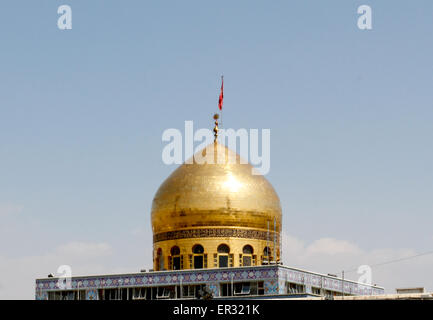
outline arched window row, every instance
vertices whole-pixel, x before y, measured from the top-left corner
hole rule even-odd
[[[217,252],[220,254],[229,254],[230,252],[230,247],[226,244],[220,244],[217,248]],[[204,253],[204,249],[202,245],[198,244],[197,244],[192,247],[192,253],[195,254],[200,254]],[[253,254],[254,250],[252,246],[250,245],[245,245],[242,250],[243,254]],[[180,255],[180,248],[177,246],[173,246],[170,251],[171,255],[173,256]],[[265,252],[270,249],[267,246],[264,251],[264,255],[268,255]],[[162,249],[160,247],[157,252],[160,253]]]
[[[179,246],[173,246],[170,250],[170,254],[168,257],[168,270],[195,269],[208,268],[208,256],[204,251],[204,247],[198,243],[191,247],[191,254],[182,255]],[[233,267],[234,265],[234,254],[230,252],[230,247],[225,243],[218,245],[217,250],[213,257],[213,265],[209,266],[218,268]],[[252,246],[248,244],[242,247],[242,253],[240,253],[238,262],[239,266],[251,266],[255,265],[259,262]],[[156,265],[157,270],[164,270],[164,260],[161,247],[157,250]],[[266,246],[261,257],[261,263],[268,263],[272,258],[272,249]]]

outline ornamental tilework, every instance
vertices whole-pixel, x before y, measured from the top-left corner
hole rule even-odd
[[[215,297],[219,296],[219,287],[218,283],[212,282],[214,283],[210,283],[206,286],[209,288],[213,295]]]
[[[283,283],[287,281],[299,284],[310,285],[316,287],[322,287],[328,290],[336,290],[340,291],[342,287],[342,281],[338,279],[279,266],[261,266],[259,267],[250,267],[223,269],[214,269],[186,270],[169,272],[169,271],[123,275],[84,277],[73,278],[71,282],[71,289],[90,289],[147,286],[156,286],[180,284],[211,282],[227,282],[231,281],[233,276],[233,281],[265,281],[268,285],[268,292],[282,293],[279,288],[285,288],[278,281]],[[345,292],[361,295],[372,294],[382,294],[385,292],[380,288],[373,288],[367,284],[357,283],[347,281],[344,288]],[[44,298],[47,291],[55,291],[59,290],[56,278],[50,278],[36,280],[36,285],[37,291],[35,295],[37,299]],[[274,289],[270,286],[271,282],[275,285]]]
[[[264,281],[264,287],[265,295],[273,295],[278,294],[278,281],[276,280],[268,280]]]
[[[284,294],[288,293],[285,291],[287,290],[286,288],[286,284],[284,279],[279,279],[278,282],[278,293],[280,294]]]
[[[249,270],[245,268],[237,271],[234,267],[232,271],[208,270],[203,270],[199,272],[186,270],[181,272],[164,272],[163,274],[141,275],[115,276],[98,277],[74,278],[71,283],[72,289],[101,288],[131,287],[139,285],[157,285],[174,284],[180,282],[181,277],[183,283],[193,283],[205,281],[231,281],[232,277],[234,281],[244,280],[248,279],[255,280],[271,279],[276,278],[277,272],[270,267],[268,268],[263,268],[254,272],[254,268]],[[45,279],[37,280],[38,288],[48,290],[54,290],[58,289],[57,284],[57,279]]]
[[[38,290],[36,293],[35,298],[37,300],[47,300],[48,298],[48,296],[47,291],[42,291]]]
[[[99,298],[98,291],[96,290],[87,290],[86,295],[86,300],[99,300]]]

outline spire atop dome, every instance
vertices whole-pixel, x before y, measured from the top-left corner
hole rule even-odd
[[[217,142],[219,128],[218,130],[218,124],[219,114],[217,113],[215,113],[213,117],[213,118],[215,121],[215,125],[213,130],[214,132],[214,142]]]

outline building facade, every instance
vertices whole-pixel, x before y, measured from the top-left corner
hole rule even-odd
[[[341,279],[331,276],[283,266],[281,262],[281,242],[282,212],[279,198],[271,184],[240,156],[217,141],[218,124],[216,119],[215,141],[196,154],[173,172],[162,184],[154,197],[151,212],[151,219],[153,234],[153,269],[135,274],[128,274],[74,277],[70,279],[48,278],[36,280],[36,299],[85,299],[89,300],[180,299],[240,297],[245,298],[279,298],[288,296],[297,297],[305,296],[324,297],[383,294],[383,288]]]
[[[355,296],[380,295],[385,293],[382,287],[370,285],[279,265],[266,265],[262,266],[223,268],[215,268],[195,270],[144,272],[133,274],[127,274],[75,277],[69,280],[62,278],[48,278],[36,280],[36,290],[35,295],[38,300],[145,300],[172,299],[198,299],[203,297],[205,292],[210,292],[213,299],[232,298],[237,297],[247,299],[257,298],[262,299],[269,298],[300,297],[321,297],[332,298],[340,296]]]

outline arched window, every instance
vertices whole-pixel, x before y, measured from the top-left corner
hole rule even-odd
[[[160,247],[157,251],[156,266],[157,270],[159,270],[159,271],[164,269],[164,262],[163,253],[161,248]]]
[[[269,247],[265,247],[263,251],[262,264],[269,264],[270,261],[272,261],[272,256],[271,256],[272,254],[271,249]]]
[[[196,245],[194,245],[192,250],[194,254],[202,254],[204,253],[204,249],[203,246],[202,246],[198,244]]]
[[[195,245],[194,245],[192,249],[193,255],[193,265],[194,269],[200,269],[204,267],[204,247],[199,244]]]
[[[243,253],[241,263],[242,261],[242,266],[250,266],[253,264],[255,264],[255,260],[253,257],[253,249],[251,245],[245,245],[243,248]]]
[[[172,256],[175,256],[180,255],[180,250],[178,246],[174,246],[170,249],[172,250],[170,251]]]
[[[243,248],[243,254],[253,254],[253,250],[252,246],[249,245],[245,245]]]
[[[178,246],[173,246],[170,251],[171,254],[170,259],[170,264],[169,269],[176,270],[180,270],[181,268],[181,261],[180,250]]]
[[[229,254],[228,253],[230,252],[230,248],[225,244],[220,244],[222,245],[219,245],[217,249],[218,253],[224,254],[223,253]]]
[[[225,244],[220,244],[217,249],[218,255],[218,267],[223,268],[228,267],[229,265],[229,256],[230,250],[229,246]]]

